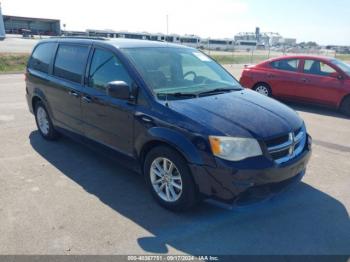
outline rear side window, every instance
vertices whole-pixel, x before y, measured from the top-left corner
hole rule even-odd
[[[291,71],[296,72],[298,69],[300,60],[298,59],[282,59],[284,60],[280,60],[272,62],[271,65],[274,68],[281,70],[287,71]]]
[[[58,49],[55,62],[54,69],[54,75],[71,81],[73,82],[80,83],[85,67],[89,49],[87,46],[69,45],[61,44]]]
[[[37,46],[34,51],[29,62],[29,68],[45,73],[48,73],[50,64],[54,51],[55,51],[56,43],[44,43]]]
[[[131,78],[123,65],[119,60],[112,52],[105,50],[100,49],[96,49],[93,56],[89,76],[89,86],[97,89],[104,90],[106,89],[108,83],[112,81],[123,81],[130,85],[131,85]]]

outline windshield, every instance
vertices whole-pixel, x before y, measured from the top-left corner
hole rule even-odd
[[[160,99],[169,99],[169,95],[176,99],[192,98],[204,93],[209,96],[211,93],[229,91],[242,89],[238,82],[218,64],[206,55],[194,49],[180,48],[163,47],[159,48],[137,48],[123,49],[124,53],[131,59],[133,63],[148,85],[158,97]]]
[[[331,61],[333,62],[332,63],[336,65],[337,66],[349,76],[350,76],[350,65],[343,62],[339,60],[335,59]]]

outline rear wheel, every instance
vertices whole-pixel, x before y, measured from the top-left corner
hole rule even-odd
[[[350,116],[350,97],[346,97],[348,98],[345,98],[341,105],[340,110],[342,113],[348,116]]]
[[[259,93],[266,96],[271,97],[272,95],[271,89],[267,84],[263,83],[258,83],[260,84],[255,85],[253,89],[254,90]]]
[[[37,127],[39,131],[43,138],[49,140],[53,140],[57,139],[59,135],[57,131],[55,130],[50,118],[50,117],[44,104],[40,101],[35,104],[35,116]]]
[[[144,165],[144,172],[147,184],[153,196],[159,204],[168,209],[175,211],[182,211],[187,210],[194,206],[197,202],[198,197],[195,186],[186,161],[177,151],[165,146],[158,146],[149,152],[146,157]]]

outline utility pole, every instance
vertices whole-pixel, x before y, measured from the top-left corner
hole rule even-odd
[[[168,42],[169,30],[169,24],[168,13],[166,16],[166,42]]]

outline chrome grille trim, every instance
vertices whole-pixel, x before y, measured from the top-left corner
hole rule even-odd
[[[295,131],[288,134],[288,140],[278,145],[275,145],[267,148],[268,151],[270,155],[274,160],[277,164],[280,164],[288,161],[294,158],[300,154],[303,150],[305,146],[306,142],[306,136],[307,138],[306,131],[304,124],[303,127]],[[278,153],[286,151],[287,151],[285,156],[278,158],[275,159],[272,155]]]
[[[286,150],[286,149],[290,148],[291,144],[292,146],[293,140],[293,136],[291,134],[293,133],[290,133],[289,136],[288,141],[279,145],[274,146],[270,147],[268,147],[269,154],[270,153],[275,153]]]

